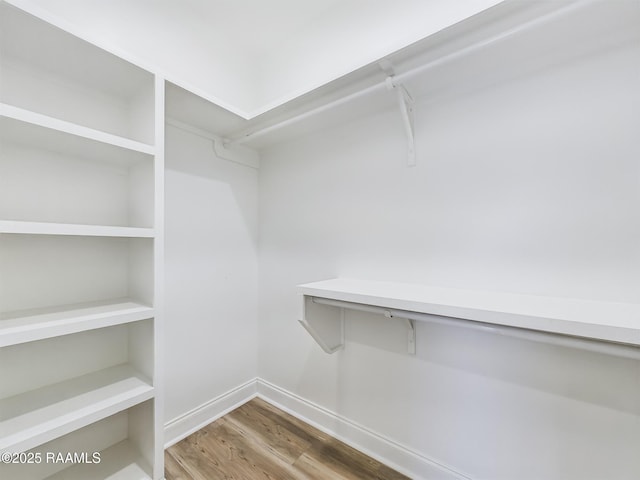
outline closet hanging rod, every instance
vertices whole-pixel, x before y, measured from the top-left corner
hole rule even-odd
[[[501,325],[424,313],[401,310],[317,297],[311,298],[314,303],[384,315],[385,317],[420,321],[452,326],[456,326],[494,333],[506,336],[566,347],[576,348],[609,355],[637,360],[640,359],[640,349],[629,345],[600,341],[554,333]]]
[[[544,24],[551,20],[569,13],[575,10],[600,0],[577,0],[577,1],[505,31],[501,33],[449,54],[402,73],[388,77],[383,81],[355,92],[333,101],[264,128],[236,135],[225,140],[225,144],[242,144],[286,127],[334,108],[348,103],[356,99],[367,96],[375,92],[388,90],[390,84],[396,87],[431,69],[480,50],[510,37],[516,34]]]

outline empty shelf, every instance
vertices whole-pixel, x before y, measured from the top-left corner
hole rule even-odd
[[[151,480],[151,470],[147,463],[130,441],[125,440],[101,452],[100,463],[94,464],[80,464],[72,466],[47,478],[46,480],[84,480],[88,479],[97,480]]]
[[[45,235],[95,236],[106,237],[150,238],[155,235],[154,229],[150,228],[126,227],[116,226],[90,225],[38,222],[12,221],[0,221],[0,233]]]
[[[297,286],[302,300],[301,322],[327,352],[332,353],[341,347],[343,342],[342,320],[338,315],[326,309],[332,306],[349,308],[349,303],[361,310],[369,307],[386,310],[387,316],[427,321],[431,318],[445,317],[505,327],[629,345],[640,346],[640,305],[633,303],[604,302],[578,299],[434,287],[425,285],[370,281],[340,278]],[[314,307],[315,303],[325,304],[325,308]]]
[[[22,452],[66,434],[149,399],[153,397],[154,389],[145,377],[128,365],[120,365],[4,399],[0,401],[0,451]]]
[[[92,157],[97,153],[91,150],[105,150],[105,147],[98,146],[95,142],[99,142],[108,148],[113,147],[126,150],[132,153],[152,155],[156,152],[153,146],[129,139],[62,120],[0,102],[0,122],[3,128],[2,136],[17,138],[31,136],[29,143],[37,145],[43,144],[54,148],[71,149],[79,152],[83,152]]]
[[[97,302],[64,306],[53,308],[47,308],[24,311],[10,312],[0,315],[0,347],[11,345],[100,328],[152,318],[154,314],[154,308],[126,299],[121,299],[110,302]]]

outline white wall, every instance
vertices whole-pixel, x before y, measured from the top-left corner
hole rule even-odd
[[[610,300],[640,301],[640,146],[636,132],[640,124],[639,51],[638,47],[591,57],[525,78],[436,103],[417,105],[418,167],[406,168],[405,141],[398,112],[387,112],[278,145],[262,153],[260,180],[260,227],[259,376],[475,479],[640,479],[640,362],[445,326],[417,325],[417,356],[406,355],[406,328],[399,322],[358,312],[347,312],[346,349],[334,355],[325,355],[297,323],[295,284],[341,276]]]
[[[256,377],[256,334],[257,262],[256,250],[257,234],[257,170],[214,157],[211,141],[167,125],[166,136],[166,250],[165,258],[166,286],[165,368],[166,396],[165,421],[168,422]]]

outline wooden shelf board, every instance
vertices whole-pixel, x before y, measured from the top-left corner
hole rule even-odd
[[[47,442],[149,399],[153,397],[154,390],[148,379],[128,365],[120,365],[4,399],[0,401],[0,451],[22,452]]]
[[[69,224],[63,223],[35,222],[4,220],[0,220],[0,233],[48,235],[94,236],[108,237],[153,238],[156,231],[152,228],[93,225]]]
[[[82,464],[74,465],[64,470],[46,478],[46,480],[85,480],[90,478],[96,480],[151,480],[151,469],[132,443],[127,439],[101,452],[100,463],[96,464]]]
[[[64,335],[152,318],[155,312],[152,307],[127,299],[118,299],[113,301],[94,302],[46,308],[8,312],[0,314],[0,347]]]
[[[298,285],[298,293],[307,296],[343,301],[407,311],[437,315],[545,332],[640,346],[640,304],[605,302],[567,298],[538,296],[499,292],[479,291],[435,287],[423,285],[359,280],[342,278]]]
[[[26,143],[54,150],[61,150],[79,155],[85,155],[92,159],[97,156],[108,157],[113,157],[114,161],[120,157],[140,158],[140,154],[149,155],[154,155],[156,150],[153,146],[115,135],[79,125],[4,103],[0,103],[0,125],[2,133],[2,138],[8,141],[19,141],[26,140]],[[105,146],[96,145],[96,141]]]

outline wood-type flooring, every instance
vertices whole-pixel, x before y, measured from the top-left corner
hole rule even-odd
[[[165,452],[165,480],[369,480],[400,480],[409,478],[388,467],[258,398],[255,398],[169,448]]]

